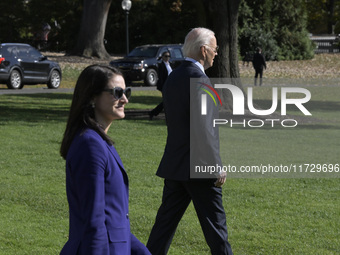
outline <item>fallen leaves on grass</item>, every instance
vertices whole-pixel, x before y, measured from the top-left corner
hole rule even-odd
[[[340,78],[340,54],[317,54],[314,58],[310,60],[288,61],[271,61],[267,62],[267,68],[264,72],[264,77],[269,78]],[[250,62],[249,66],[243,65],[241,61],[239,65],[240,69],[240,73],[241,77],[254,77],[254,70]]]

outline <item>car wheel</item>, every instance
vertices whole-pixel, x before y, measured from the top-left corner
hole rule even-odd
[[[20,72],[17,70],[13,70],[10,75],[7,85],[8,88],[11,89],[22,89],[23,86],[22,79]]]
[[[48,88],[52,89],[56,89],[60,86],[61,80],[60,74],[57,70],[53,70],[50,76],[50,79],[47,84]]]
[[[149,69],[146,74],[145,81],[144,80],[145,84],[145,85],[150,86],[155,86],[157,85],[158,75],[156,71],[157,70],[151,69]]]

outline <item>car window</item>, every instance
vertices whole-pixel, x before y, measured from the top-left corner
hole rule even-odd
[[[137,47],[139,48],[135,48],[133,51],[132,50],[128,56],[131,57],[150,57],[148,58],[154,57],[156,56],[158,49],[158,47]]]
[[[169,51],[169,49],[167,48],[162,48],[159,53],[159,56],[157,57],[161,57],[163,53]]]
[[[18,47],[18,57],[23,58],[29,57],[28,56],[28,51],[27,47]]]
[[[5,57],[5,58],[10,56],[12,51],[13,46],[12,48],[8,47],[7,48],[6,46],[2,48],[2,56]]]
[[[6,57],[17,57],[18,55],[18,51],[16,46],[7,46],[9,47],[5,47],[3,51],[3,56]]]
[[[28,56],[32,58],[37,59],[41,57],[42,55],[39,51],[32,47],[31,46],[28,50]]]
[[[173,48],[175,49],[171,49],[171,57],[174,59],[183,58],[183,56],[181,50],[178,48]]]
[[[35,49],[31,47],[23,46],[19,47],[18,46],[19,57],[23,58],[27,58],[28,56],[28,58],[37,59],[41,56],[41,53]]]
[[[169,52],[172,59],[171,49],[170,49],[167,47],[162,47],[159,52],[159,55],[157,57],[159,58],[156,60],[161,60],[162,58],[162,54],[163,56],[164,52]]]

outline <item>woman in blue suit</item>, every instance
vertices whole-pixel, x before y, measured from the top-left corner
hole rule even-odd
[[[65,255],[111,255],[150,254],[146,247],[131,233],[130,228],[128,202],[129,198],[128,185],[128,178],[120,158],[114,147],[113,142],[107,134],[112,122],[117,119],[125,118],[124,108],[131,93],[131,88],[126,88],[123,76],[117,69],[107,66],[92,65],[88,67],[80,74],[75,88],[68,121],[61,146],[61,155],[66,161],[66,188],[69,207],[69,237],[60,254]]]

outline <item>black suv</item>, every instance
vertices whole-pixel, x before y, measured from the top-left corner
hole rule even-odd
[[[122,59],[114,60],[110,62],[110,65],[119,68],[123,73],[127,82],[136,81],[144,81],[145,85],[151,86],[155,86],[157,84],[158,76],[158,63],[160,63],[161,59],[162,52],[169,51],[171,56],[170,63],[173,69],[177,67],[184,59],[182,51],[182,45],[178,44],[172,44],[166,45],[158,44],[156,45],[145,45],[137,47],[133,50],[125,57]]]
[[[24,84],[30,85],[31,84],[47,84],[48,88],[56,89],[60,86],[61,78],[61,70],[59,64],[49,60],[37,50],[28,44],[8,43],[4,43],[0,45],[0,83],[6,83],[9,89],[21,89]]]

